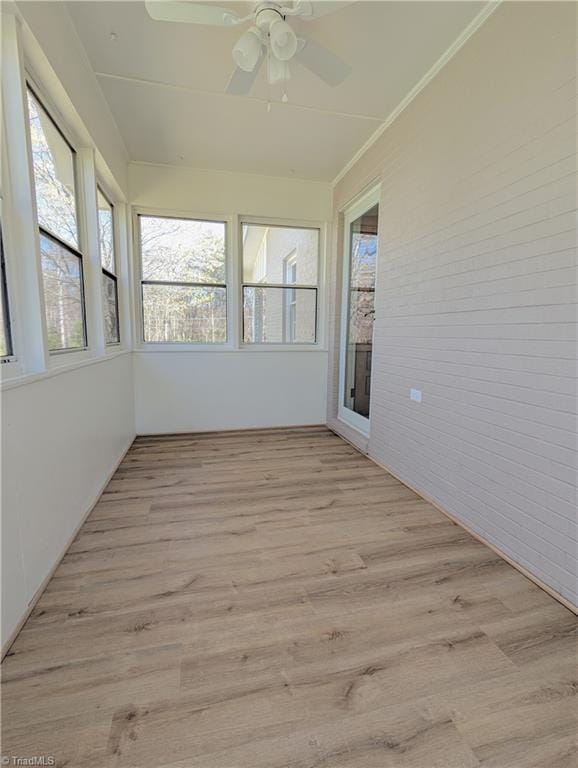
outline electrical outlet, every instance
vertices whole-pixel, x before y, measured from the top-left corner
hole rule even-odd
[[[411,388],[410,391],[410,399],[413,401],[420,403],[422,402],[422,391],[420,390]]]

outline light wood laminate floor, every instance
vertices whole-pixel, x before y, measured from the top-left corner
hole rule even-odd
[[[302,429],[138,438],[54,575],[3,664],[3,754],[54,757],[58,766],[102,768],[519,768],[576,768],[576,617],[432,507],[324,427]]]

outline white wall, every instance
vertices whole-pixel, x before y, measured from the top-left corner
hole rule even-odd
[[[373,180],[382,184],[369,454],[463,522],[564,597],[576,604],[576,250],[576,7],[575,3],[504,3],[345,176],[335,190],[335,209],[340,209]],[[330,418],[336,422],[338,321],[334,327],[330,390]],[[410,386],[424,391],[421,405],[409,400]],[[334,317],[339,318],[339,297],[334,288]],[[334,272],[339,273],[341,246]]]
[[[8,639],[44,580],[63,553],[72,535],[102,491],[111,473],[134,437],[134,420],[131,361],[130,352],[46,377],[2,392],[2,645]]]
[[[109,187],[120,212],[126,185],[126,152],[62,4],[24,3],[17,6],[24,19],[22,24],[3,19],[3,49],[3,90],[5,123],[15,127],[10,136],[20,138],[7,147],[11,180],[3,188],[5,203],[2,222],[12,310],[14,323],[15,361],[2,364],[2,616],[1,637],[3,647],[27,612],[29,605],[63,553],[73,534],[105,486],[109,476],[134,437],[134,408],[129,323],[123,322],[125,351],[115,352],[97,343],[102,317],[93,289],[101,281],[96,228],[92,240],[84,233],[84,261],[89,350],[52,357],[45,356],[40,288],[35,294],[31,283],[38,280],[38,241],[25,142],[21,60],[26,63],[63,125],[76,137],[79,154],[90,155],[90,163],[81,164],[83,171],[91,167],[94,152],[99,178]],[[127,319],[128,271],[126,232],[119,225],[118,252],[120,272],[121,319]]]
[[[226,351],[228,352],[154,353],[136,353],[134,362],[136,427],[137,434],[182,432],[324,423],[326,407],[326,354],[311,352],[264,352]]]
[[[323,343],[319,348],[298,351],[237,349],[218,351],[183,350],[157,351],[152,348],[137,348],[134,354],[134,372],[136,427],[138,434],[324,423],[326,411],[327,349]],[[305,181],[137,163],[129,166],[130,196],[134,207],[173,212],[227,216],[238,214],[312,222],[323,222],[331,218],[331,191],[329,185]]]
[[[129,167],[129,186],[131,203],[138,207],[164,207],[168,209],[213,214],[238,213],[242,215],[301,219],[311,221],[325,221],[331,218],[332,202],[332,193],[330,185],[325,183],[248,174],[141,163],[131,163]]]

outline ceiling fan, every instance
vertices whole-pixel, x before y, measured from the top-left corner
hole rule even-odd
[[[304,19],[314,19],[331,12],[348,3],[342,2],[291,0],[287,2],[269,2],[265,0],[255,3],[251,12],[243,17],[228,8],[185,0],[147,0],[144,5],[153,20],[230,27],[252,22],[234,46],[232,53],[233,59],[237,66],[226,89],[229,94],[244,95],[250,92],[262,64],[266,59],[268,83],[273,85],[290,80],[289,62],[295,59],[330,86],[338,86],[352,71],[349,65],[333,53],[311,39],[298,36],[287,21],[287,17],[298,17]]]

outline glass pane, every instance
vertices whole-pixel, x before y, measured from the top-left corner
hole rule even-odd
[[[105,334],[105,340],[107,344],[116,343],[120,342],[118,311],[117,284],[115,279],[104,273],[103,272],[102,277],[103,303]]]
[[[244,342],[249,343],[316,343],[316,307],[317,289],[301,288],[252,287],[244,286]]]
[[[197,287],[173,285],[172,286],[144,284],[142,287],[143,293],[144,340],[148,342],[221,343],[226,342],[226,289],[218,287]]]
[[[101,191],[97,189],[98,220],[99,232],[99,243],[101,263],[103,268],[114,274],[116,273],[114,246],[113,219],[113,208]]]
[[[140,227],[142,263],[142,279],[176,282],[225,283],[225,224],[221,222],[209,222],[184,219],[140,216]]]
[[[41,235],[40,239],[44,293],[49,350],[77,349],[85,347],[85,332],[84,321],[81,259],[51,238]]]
[[[351,224],[349,236],[349,288],[346,360],[345,406],[364,417],[369,417],[373,325],[374,319],[374,300],[378,231],[378,205],[376,205]]]
[[[2,233],[0,228],[0,323],[0,357],[7,357],[12,355],[12,350],[9,315],[7,289],[4,260]]]
[[[74,153],[59,132],[55,125],[42,107],[29,91],[28,95],[29,117],[38,218],[39,225],[53,233],[62,240],[78,248],[75,191]]]
[[[6,308],[7,310],[4,292],[3,290],[0,295],[1,306],[0,317],[0,357],[5,357],[11,354],[8,336],[8,329],[6,321]]]
[[[316,286],[318,281],[319,239],[319,230],[314,229],[243,224],[243,283],[257,283],[282,284],[288,282]],[[292,279],[287,279],[287,263],[291,264]]]

